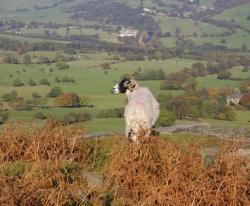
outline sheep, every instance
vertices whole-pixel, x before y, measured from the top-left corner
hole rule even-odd
[[[128,102],[125,108],[124,114],[126,125],[125,133],[127,138],[131,141],[136,141],[143,131],[145,137],[149,137],[153,126],[156,122],[159,116],[160,111],[159,104],[151,92],[147,87],[140,87],[136,81],[132,79],[124,79],[114,86],[112,90],[113,94],[126,93],[128,100]]]

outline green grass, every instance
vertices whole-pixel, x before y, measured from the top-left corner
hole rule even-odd
[[[215,37],[217,36],[209,37],[191,37],[190,39],[194,41],[194,43],[201,45],[201,44],[208,43],[212,43],[215,45],[223,45],[228,47],[229,48],[241,48],[242,44],[246,44],[249,49],[250,45],[250,35],[245,32],[241,30],[236,30],[238,31],[234,34],[230,36],[222,37]],[[224,39],[226,40],[226,42],[225,44],[221,44],[221,40]]]
[[[43,0],[42,2],[38,0],[31,0],[33,1],[27,0],[12,0],[10,1],[0,0],[1,9],[2,8],[10,10],[15,10],[19,8],[20,9],[33,9],[33,7],[36,3],[37,6],[49,6],[53,5],[53,2],[50,0]]]
[[[226,29],[215,26],[210,24],[197,21],[197,22],[191,19],[187,19],[175,17],[161,16],[156,16],[155,19],[158,22],[162,29],[162,32],[169,32],[173,35],[174,35],[177,28],[181,29],[180,30],[180,35],[188,36],[192,35],[191,36],[195,33],[199,36],[203,33],[213,34],[220,33],[224,31],[228,31]]]
[[[249,14],[250,16],[250,3],[242,5],[235,7],[231,9],[226,10],[213,18],[215,19],[229,21],[234,20],[235,22],[235,23],[239,24],[244,27],[248,29],[250,28],[250,20],[248,20],[246,19]]]
[[[205,6],[211,7],[215,1],[216,0],[200,0],[200,5]]]
[[[148,61],[122,62],[112,65],[113,69],[109,70],[107,75],[104,74],[104,70],[99,67],[100,64],[104,62],[109,62],[112,60],[105,60],[109,57],[105,54],[96,54],[84,56],[82,60],[67,63],[70,65],[70,69],[64,70],[60,70],[56,69],[54,64],[49,65],[41,65],[33,64],[28,66],[20,64],[16,65],[10,64],[0,64],[0,75],[1,89],[0,94],[13,89],[12,84],[15,79],[21,79],[26,85],[23,87],[14,89],[22,91],[22,94],[27,97],[32,91],[40,91],[42,95],[49,91],[50,87],[44,86],[28,87],[26,82],[31,78],[38,82],[41,78],[47,78],[52,84],[52,86],[60,86],[67,91],[70,92],[74,91],[80,94],[91,95],[110,95],[110,88],[113,86],[114,82],[119,80],[124,73],[132,73],[140,66],[144,69],[154,69],[163,68],[166,73],[168,74],[172,72],[180,70],[186,65],[190,65],[195,61],[187,60],[170,59],[163,61]],[[54,83],[54,78],[57,76],[70,76],[75,78],[76,82],[75,84]],[[145,83],[152,86],[156,90],[160,82],[158,81],[150,81]],[[39,52],[31,52],[31,56],[39,56],[47,53]],[[49,72],[49,68],[53,68],[54,72]],[[9,74],[13,74],[13,78],[9,78]],[[46,56],[51,56],[49,51]],[[27,71],[23,73],[22,68]],[[44,68],[44,72],[40,70]],[[20,74],[16,73],[20,70]]]
[[[163,69],[166,74],[169,74],[180,70],[184,68],[184,67],[188,67],[192,65],[192,64],[197,61],[187,59],[183,59],[173,58],[171,59],[155,61],[157,60],[148,61],[150,60],[140,61],[129,61],[121,62],[112,65],[112,68],[117,68],[120,70],[118,71],[123,70],[125,74],[127,72],[132,72],[140,67],[142,69]]]
[[[221,80],[217,79],[217,75],[209,75],[205,77],[199,77],[197,78],[198,84],[199,87],[212,88],[218,88],[228,86],[232,88],[238,88],[242,80],[236,80],[238,81],[230,80]],[[232,77],[235,78],[240,78],[244,79],[248,77],[250,77],[250,71],[246,72],[242,72],[243,67],[239,66],[238,66],[228,70],[232,73]]]
[[[84,127],[85,128],[87,132],[91,133],[92,132],[105,131],[110,132],[116,132],[120,133],[124,131],[125,124],[123,118],[106,118],[104,119],[94,119],[88,122],[81,123],[80,125]]]
[[[43,7],[47,6],[51,6],[53,4],[50,0],[46,0],[48,4],[46,4],[46,2],[37,1],[33,4],[31,3],[27,0],[20,0],[22,1],[13,0],[16,2],[10,2],[7,4],[5,3],[1,4],[2,6],[8,10],[10,10],[12,15],[14,15],[15,16],[11,19],[21,20],[25,22],[37,21],[42,22],[65,23],[69,23],[71,22],[69,17],[68,14],[62,13],[61,11],[61,7],[56,7],[40,10],[34,10],[33,7],[35,4]],[[22,12],[18,12],[16,13],[15,11],[17,8],[22,9],[29,9],[29,11]],[[6,20],[7,18],[2,17],[1,19]],[[1,1],[0,3],[2,3],[2,0]]]
[[[168,135],[164,135],[161,137],[167,139],[171,142],[184,145],[193,144],[197,144],[208,147],[209,146],[213,146],[216,144],[220,143],[221,141],[214,137],[205,136],[199,135],[191,135],[184,132],[183,133],[179,133]]]
[[[113,33],[109,33],[100,29],[97,30],[89,28],[84,28],[78,29],[80,28],[77,28],[73,29],[69,29],[69,31],[68,35],[99,35],[100,40],[110,42],[117,43],[119,42],[116,35]],[[45,30],[49,30],[51,34],[53,33],[57,33],[57,34],[65,37],[66,35],[66,25],[65,28],[52,29],[44,28],[33,28],[27,29],[23,28],[19,31],[23,33],[21,34],[36,35],[43,35],[45,32]],[[10,30],[9,32],[16,32],[11,30]]]
[[[161,38],[161,40],[164,46],[169,47],[175,47],[176,43],[176,40],[178,40],[174,37],[163,37],[165,38]]]
[[[237,116],[235,121],[226,121],[211,119],[201,119],[204,121],[208,123],[209,123],[212,128],[246,128],[250,129],[250,122],[249,124],[250,118],[250,111],[237,111]]]
[[[26,37],[18,35],[12,34],[0,34],[0,37],[5,38],[7,38],[13,40],[26,41],[30,43],[35,42],[46,42],[61,43],[65,44],[67,43],[71,43],[68,41],[54,40],[44,39],[46,38],[42,39],[44,38],[38,38]]]
[[[19,64],[15,65],[11,64],[0,64],[0,96],[13,90],[17,91],[18,95],[27,99],[32,99],[31,95],[33,92],[37,92],[42,96],[46,96],[52,87],[57,86],[61,87],[64,92],[74,92],[81,96],[86,96],[90,98],[90,103],[95,106],[92,108],[60,108],[54,107],[53,99],[49,99],[47,104],[50,108],[40,109],[36,109],[32,111],[16,111],[10,110],[10,115],[11,119],[26,120],[32,119],[37,111],[41,111],[48,116],[50,115],[57,118],[61,118],[65,114],[72,111],[74,112],[87,111],[95,118],[100,110],[117,107],[123,107],[125,104],[126,95],[115,95],[111,94],[111,89],[124,73],[132,73],[141,65],[143,69],[154,69],[163,68],[167,74],[181,69],[186,65],[191,65],[194,61],[183,59],[172,59],[161,61],[152,61],[122,62],[112,65],[113,69],[108,70],[108,74],[104,74],[104,70],[99,65],[104,62],[110,62],[108,54],[106,53],[100,53],[98,54],[83,54],[82,59],[77,61],[69,62],[70,68],[65,70],[58,70],[55,66],[55,64],[47,65],[40,65],[36,64],[26,65]],[[181,91],[159,91],[160,81],[144,81],[139,84],[149,87],[155,94],[170,92],[174,95],[182,93]],[[51,87],[39,85],[32,87],[27,85],[28,80],[32,78],[37,84],[41,78],[47,78],[51,84]],[[76,81],[76,83],[55,83],[54,80],[56,76],[62,77],[66,76],[73,77]],[[48,56],[53,58],[57,55],[52,52],[30,52],[32,59],[42,55]],[[12,84],[15,79],[20,79],[25,85],[21,87],[13,87]],[[52,68],[54,72],[49,72],[50,68]],[[9,73],[13,75],[13,77],[9,77]],[[24,68],[27,72],[22,72]],[[7,108],[9,106],[5,104]]]
[[[140,67],[143,69],[162,69],[168,74],[181,70],[182,68],[191,66],[196,61],[185,59],[170,59],[157,61],[155,60],[151,61],[147,60],[141,61],[119,61],[111,64],[111,68],[106,75],[100,65],[105,62],[114,62],[107,53],[98,53],[90,54],[84,53],[79,61],[67,62],[71,68],[63,70],[58,70],[54,64],[48,65],[40,65],[36,64],[26,65],[20,64],[16,65],[10,64],[0,64],[0,96],[15,89],[18,95],[30,100],[32,92],[36,92],[45,97],[52,87],[57,86],[61,87],[64,92],[74,92],[81,96],[86,96],[90,98],[90,103],[95,106],[91,108],[80,107],[82,108],[66,108],[54,107],[53,99],[48,99],[47,103],[48,107],[43,109],[37,108],[31,111],[19,111],[9,110],[10,119],[32,121],[36,112],[40,111],[48,116],[52,116],[59,119],[69,112],[89,112],[93,119],[89,122],[80,123],[81,126],[85,126],[88,132],[103,131],[111,131],[120,132],[124,131],[124,119],[97,119],[98,113],[103,109],[122,107],[126,104],[126,96],[121,94],[115,95],[111,94],[111,89],[123,74],[127,73],[131,74]],[[211,75],[201,78],[197,78],[200,87],[216,88],[224,86],[238,87],[240,81],[222,80],[216,79],[216,75]],[[182,91],[165,91],[159,90],[160,81],[140,81],[140,85],[149,87],[155,95],[162,93],[171,93],[174,95],[182,94]],[[51,52],[41,51],[43,52],[29,52],[33,60],[37,59],[40,55],[44,55],[53,59],[56,55],[61,55],[63,51]],[[27,82],[31,78],[38,83],[41,78],[47,78],[51,83],[51,87],[38,85],[34,87],[27,86]],[[57,76],[62,77],[66,76],[73,77],[77,83],[55,83],[53,79]],[[241,67],[236,67],[231,70],[233,77],[240,77],[248,74],[241,72]],[[15,79],[20,79],[26,84],[22,87],[12,87],[12,84]],[[35,120],[34,124],[44,124],[44,121]],[[239,126],[238,120],[232,123]],[[0,51],[0,56],[4,54],[4,51]],[[49,72],[51,67],[54,72]],[[9,74],[13,74],[13,77],[9,77]],[[22,72],[24,68],[27,72]],[[9,108],[7,103],[5,106]],[[23,57],[19,56],[20,60]],[[177,124],[182,123],[177,121]]]
[[[217,75],[209,75],[205,77],[197,77],[198,85],[201,89],[202,87],[209,88],[217,88],[224,87],[228,86],[232,88],[239,87],[239,85],[241,82],[242,81],[225,80],[221,80],[217,79]]]
[[[241,78],[246,79],[244,78],[250,77],[250,71],[246,72],[242,72],[243,67],[239,66],[240,67],[235,67],[231,69],[230,70],[231,74],[232,72],[232,77],[235,78]]]

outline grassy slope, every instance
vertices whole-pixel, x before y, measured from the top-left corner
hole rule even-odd
[[[112,65],[113,69],[108,71],[108,75],[104,75],[104,72],[98,65],[104,62],[109,62],[107,54],[87,54],[82,60],[69,63],[72,69],[61,71],[55,70],[55,65],[32,65],[28,66],[20,65],[8,65],[0,64],[0,95],[15,89],[20,95],[26,98],[31,98],[31,93],[36,91],[42,95],[46,95],[51,88],[44,86],[13,88],[11,85],[14,79],[19,78],[23,80],[26,85],[28,79],[32,78],[37,81],[42,78],[48,78],[52,83],[52,86],[61,86],[64,91],[69,92],[75,92],[81,95],[85,95],[90,97],[92,102],[95,106],[94,108],[78,108],[74,109],[62,108],[50,108],[41,110],[46,114],[60,117],[64,114],[71,111],[88,111],[95,116],[101,109],[113,107],[120,107],[124,105],[125,97],[121,95],[114,96],[110,94],[110,89],[113,85],[115,81],[119,80],[120,76],[125,73],[132,73],[139,67],[146,69],[155,69],[162,68],[168,74],[181,69],[186,66],[190,66],[194,61],[188,60],[171,59],[164,61],[146,61],[120,62]],[[188,19],[184,19],[169,17],[155,17],[160,24],[164,32],[170,31],[173,34],[178,26],[182,35],[192,35],[195,31],[199,36],[196,38],[192,38],[196,43],[201,44],[205,42],[211,42],[215,44],[220,44],[221,38],[211,37],[206,38],[199,37],[202,33],[215,34],[220,33],[227,30],[212,25],[199,22],[196,26],[195,21]],[[61,13],[61,6],[40,11],[33,11],[33,2],[37,5],[41,6],[41,2],[35,0],[31,3],[27,0],[14,1],[10,2],[0,0],[1,8],[14,10],[18,8],[27,8],[32,10],[30,12],[20,13],[16,14],[17,18],[28,22],[34,20],[48,22],[50,21],[60,23],[64,23],[73,22],[66,13]],[[123,119],[107,119],[97,120],[95,119],[85,125],[89,131],[104,130],[122,131],[123,126]],[[248,7],[238,7],[224,12],[215,18],[228,20],[235,19],[236,23],[240,23],[248,26],[249,21],[246,22],[243,17],[248,13]],[[199,85],[212,88],[228,85],[232,87],[237,87],[240,81],[225,81],[217,80],[216,76],[212,75],[204,78],[198,78]],[[244,43],[250,46],[250,42],[249,35],[237,30],[237,34],[225,38],[229,47],[239,47]],[[99,30],[87,29],[82,29],[83,34],[100,34],[101,40],[116,42],[118,40],[112,35]],[[40,111],[40,108],[30,112],[28,111],[11,111],[10,114],[12,118],[30,120],[36,111]],[[66,75],[75,78],[76,84],[57,84],[53,83],[55,76],[62,77]],[[149,87],[156,93],[159,93],[159,87],[160,81],[148,81],[140,83]],[[240,119],[236,122],[227,122],[219,121],[218,124],[225,125],[241,125],[243,119],[247,117],[244,112],[239,112]],[[51,52],[30,52],[34,59],[43,54],[52,58],[56,57],[56,53]],[[233,77],[245,77],[249,73],[243,73],[236,68],[232,69]],[[175,38],[163,38],[162,41],[168,46],[174,46],[175,42]],[[8,37],[21,40],[36,41],[42,41],[39,39],[25,38],[8,35]],[[144,0],[144,6],[149,7],[158,6],[150,0]],[[201,5],[211,6],[214,0],[201,0]],[[44,31],[39,28],[34,30],[24,30],[32,33],[43,33]],[[126,0],[132,6],[138,6],[138,1],[132,0]],[[63,5],[65,6],[73,5],[80,2],[80,0],[73,1]],[[81,34],[80,30],[71,30],[70,34]],[[66,29],[57,29],[58,33],[64,35]],[[42,3],[43,6],[52,4],[50,0]],[[83,21],[76,23],[85,24],[90,24],[94,22]],[[15,71],[20,71],[24,68],[27,70],[18,75]],[[49,100],[48,104],[53,106],[53,100]],[[48,68],[53,68],[54,72],[50,73]],[[10,73],[14,74],[14,78],[9,78]],[[167,3],[176,3],[176,1],[167,1]],[[0,52],[0,60],[2,57],[3,52]],[[45,72],[39,70],[44,68]],[[10,14],[11,12],[5,13]]]
[[[200,5],[205,6],[211,7],[215,1],[216,0],[200,0]]]
[[[217,79],[217,75],[208,75],[210,76],[202,77],[197,78],[198,83],[199,87],[212,88],[216,88],[228,86],[231,87],[239,87],[239,84],[242,82],[240,81],[224,80],[221,80]]]
[[[201,119],[204,121],[210,124],[212,128],[246,128],[250,129],[250,123],[249,125],[250,117],[250,111],[237,111],[236,121],[224,121],[212,119]]]
[[[100,110],[115,107],[123,107],[126,99],[124,95],[113,95],[109,92],[112,87],[120,78],[125,73],[132,73],[140,67],[143,69],[157,69],[161,68],[168,74],[179,70],[186,66],[190,66],[195,61],[183,59],[170,59],[162,61],[138,61],[118,62],[114,64],[111,64],[112,69],[108,70],[108,74],[105,75],[103,69],[101,69],[99,65],[104,62],[111,62],[107,53],[100,53],[96,54],[82,54],[82,59],[74,62],[69,62],[70,69],[64,70],[57,70],[54,64],[49,65],[39,65],[35,64],[29,65],[22,65],[0,64],[0,95],[15,89],[20,96],[24,96],[27,99],[31,99],[31,95],[33,92],[37,92],[43,96],[45,96],[53,86],[60,86],[64,92],[75,92],[81,96],[88,96],[94,106],[93,108],[55,108],[53,105],[53,99],[48,99],[48,104],[51,108],[42,109],[38,108],[31,111],[10,111],[10,118],[16,119],[31,120],[37,111],[41,111],[47,115],[59,118],[69,112],[89,111],[95,119]],[[124,123],[122,119],[102,119],[100,120],[94,119],[86,124],[87,130],[90,131],[110,130],[115,131],[122,131]],[[237,87],[240,81],[222,80],[217,80],[215,75],[211,75],[203,78],[198,78],[198,82],[200,86],[214,88],[228,85],[232,87]],[[156,94],[170,92],[170,91],[161,91],[159,89],[160,81],[145,81],[140,83],[142,86],[147,86]],[[27,86],[27,82],[31,78],[37,82],[43,78],[47,78],[51,83],[51,87],[38,85],[39,86],[31,87]],[[34,60],[41,55],[47,56],[53,59],[57,55],[61,52],[29,52],[33,59]],[[73,77],[76,81],[76,83],[70,83],[66,84],[53,82],[56,76],[62,77],[66,76]],[[233,74],[233,77],[243,76],[247,74],[240,71],[242,68],[238,67],[231,70]],[[26,85],[22,87],[12,87],[12,84],[15,79],[21,79]],[[179,91],[171,91],[171,94],[179,94]],[[15,77],[9,78],[9,74],[13,74]],[[48,71],[53,67],[53,72]],[[5,52],[1,51],[0,56]],[[20,70],[20,74],[16,72]],[[22,71],[25,68],[26,72]]]
[[[0,34],[0,37],[5,38],[11,39],[14,40],[22,41],[26,41],[30,43],[35,42],[52,42],[59,43],[63,43],[65,44],[70,42],[66,41],[52,40],[47,39],[37,38],[26,37],[12,34]]]
[[[235,22],[235,23],[239,24],[244,27],[248,29],[250,28],[250,20],[246,20],[247,16],[250,15],[250,3],[242,5],[241,5],[237,7],[227,10],[226,10],[220,14],[214,17],[214,19],[229,21],[234,20]]]
[[[198,24],[195,24],[195,21],[191,19],[186,19],[174,17],[157,17],[159,16],[155,17],[156,21],[158,22],[162,29],[162,32],[169,32],[173,35],[175,35],[176,28],[180,28],[181,32],[180,34],[181,36],[185,36],[185,38],[193,40],[195,44],[201,44],[209,42],[214,44],[217,45],[224,45],[230,48],[239,48],[243,45],[241,44],[246,44],[249,48],[250,46],[250,38],[249,34],[241,30],[237,30],[235,34],[231,35],[232,36],[221,37],[215,36],[224,32],[228,30],[220,27],[219,27],[206,23],[198,22]],[[162,38],[162,41],[166,47],[173,47],[175,44],[176,37],[172,37],[170,38]],[[219,42],[223,39],[227,40],[225,44],[222,44]],[[203,37],[200,35],[205,34],[205,33],[209,35],[208,37]],[[195,32],[197,35],[196,37],[192,37]]]
[[[231,69],[230,70],[231,74],[232,72],[232,77],[237,78],[247,78],[248,77],[249,79],[250,75],[250,71],[246,72],[242,72],[243,67],[235,67]]]
[[[105,75],[103,70],[98,66],[104,62],[110,62],[109,57],[106,53],[102,53],[98,54],[85,54],[82,60],[71,62],[69,64],[71,68],[66,70],[60,70],[56,69],[54,64],[50,65],[39,65],[35,64],[29,65],[22,65],[0,64],[0,96],[15,89],[19,95],[25,97],[25,99],[31,99],[31,94],[37,91],[40,95],[45,96],[53,86],[60,86],[64,92],[75,92],[81,96],[88,96],[95,108],[57,108],[53,107],[53,100],[49,98],[48,104],[51,108],[42,109],[38,108],[31,111],[10,111],[10,117],[14,119],[21,119],[30,120],[37,111],[41,111],[47,115],[51,115],[58,118],[69,112],[88,111],[95,117],[101,109],[124,106],[125,102],[125,95],[112,95],[110,91],[112,87],[120,78],[125,73],[132,73],[140,66],[146,69],[154,69],[163,68],[168,74],[181,69],[186,65],[190,65],[194,62],[190,60],[185,60],[171,59],[163,61],[145,61],[123,62],[112,65],[113,69],[109,70],[107,75]],[[93,126],[89,125],[91,131],[100,128],[104,128],[108,125],[103,125],[104,122],[110,122],[110,126],[115,129],[116,125],[113,125],[112,120],[93,120]],[[51,87],[39,85],[32,87],[28,86],[27,83],[30,78],[37,82],[43,78],[47,78],[51,83]],[[159,94],[159,89],[160,81],[146,81],[141,83],[141,85],[149,87],[154,93]],[[62,77],[66,76],[73,77],[76,81],[76,83],[55,83],[53,79],[57,76]],[[41,55],[49,56],[51,58],[55,57],[57,53],[45,52],[30,52],[31,57],[36,58]],[[19,79],[26,85],[22,87],[12,87],[12,84],[15,79]],[[180,91],[170,91],[174,94],[176,94]],[[13,74],[13,77],[9,78],[9,74]],[[48,71],[53,68],[53,72]],[[24,68],[27,72],[22,72]],[[21,73],[17,73],[18,70]]]
[[[155,19],[160,25],[162,29],[162,32],[170,32],[174,35],[177,28],[180,28],[181,32],[180,35],[184,35],[185,36],[189,35],[193,35],[194,32],[198,34],[196,35],[200,35],[203,33],[213,34],[220,33],[226,31],[226,29],[215,26],[207,23],[197,22],[191,19],[185,19],[176,17],[160,16],[156,16]]]
[[[51,6],[53,5],[53,1],[49,0],[43,0],[42,2],[38,0],[12,0],[10,1],[0,0],[1,9],[2,8],[10,10],[15,10],[19,8],[20,9],[33,9],[33,7],[36,3],[37,6]]]
[[[213,88],[217,88],[227,86],[235,88],[239,87],[239,85],[242,81],[241,80],[237,81],[229,80],[221,80],[217,79],[217,75],[209,75],[205,77],[198,77],[197,79],[199,87]],[[235,67],[231,69],[230,70],[231,74],[232,72],[232,77],[237,78],[237,77],[245,79],[245,78],[250,77],[250,71],[246,72],[242,72],[242,67]]]
[[[210,43],[212,43],[216,45],[222,45],[226,46],[230,48],[241,48],[242,44],[246,44],[248,48],[249,46],[250,48],[250,37],[246,32],[239,30],[236,31],[238,32],[230,36],[224,37],[199,37],[193,38],[195,37],[190,38],[197,44]],[[225,44],[221,44],[221,42],[219,42],[223,39],[227,40]]]

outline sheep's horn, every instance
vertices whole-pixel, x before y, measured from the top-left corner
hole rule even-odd
[[[135,90],[138,86],[137,82],[134,80],[130,80],[130,82],[128,86],[128,88],[131,92]]]

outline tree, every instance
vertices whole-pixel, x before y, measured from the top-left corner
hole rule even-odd
[[[31,101],[30,103],[34,105],[35,106],[37,106],[41,108],[41,109],[44,108],[44,107],[47,103],[47,98],[43,98],[39,97],[41,98],[36,98]]]
[[[62,120],[62,122],[64,125],[73,124],[79,122],[89,121],[91,120],[91,116],[90,114],[86,112],[77,113],[69,112],[71,113],[67,113],[66,116],[65,114]]]
[[[52,98],[56,97],[62,94],[63,94],[63,93],[60,87],[53,87],[49,93],[48,92],[47,97]]]
[[[232,75],[231,72],[227,71],[228,70],[224,70],[218,73],[220,74],[217,75],[217,79],[222,79],[220,80],[226,79],[230,79]]]
[[[225,39],[221,39],[220,43],[223,44],[227,43],[226,42],[226,40]]]
[[[22,98],[18,98],[13,100],[9,103],[9,106],[16,110],[31,110],[31,106],[30,106],[29,102],[26,101]]]
[[[175,32],[175,36],[179,37],[178,36],[180,35],[181,31],[181,29],[180,28],[176,28]]]
[[[42,79],[38,82],[42,85],[50,86],[50,82],[45,78],[43,79]]]
[[[9,117],[8,113],[0,111],[0,125],[5,123],[8,119],[8,115]]]
[[[124,112],[123,108],[111,108],[113,109],[102,110],[98,115],[99,118],[119,118],[123,117]]]
[[[178,96],[176,97],[175,97],[171,100],[169,104],[170,104],[171,111],[175,111],[174,112],[176,115],[177,119],[182,119],[186,116],[187,116],[189,111],[191,110],[190,107],[191,106],[187,98],[183,96]]]
[[[64,69],[69,68],[69,65],[66,64],[65,61],[61,60],[56,63],[56,67],[59,69]]]
[[[182,85],[181,84],[182,89],[186,91],[187,92],[191,91],[195,91],[198,84],[196,79],[193,77],[188,78]]]
[[[74,83],[75,81],[73,77],[64,76],[61,80],[62,82],[67,83]]]
[[[60,83],[61,81],[60,77],[56,76],[54,81],[57,83]]]
[[[103,69],[111,69],[110,64],[108,63],[104,63],[100,65],[102,68]]]
[[[240,104],[248,108],[249,110],[250,108],[250,92],[249,92],[245,94],[241,97],[240,102]]]
[[[236,116],[236,112],[234,108],[233,107],[229,107],[226,105],[222,104],[218,104],[216,108],[216,113],[215,118],[221,120],[227,120],[231,121],[235,120]]]
[[[17,58],[11,54],[5,54],[2,60],[3,63],[14,64],[18,64],[19,62]]]
[[[134,76],[135,79],[144,81],[147,80],[162,80],[166,79],[166,75],[164,71],[161,69],[157,69],[159,70],[152,70],[138,71],[138,70],[133,73],[132,76]]]
[[[66,93],[62,94],[56,97],[55,101],[54,101],[56,106],[63,107],[79,107],[80,105],[80,100],[79,96],[75,93]]]
[[[29,55],[24,55],[23,60],[23,64],[24,64],[28,65],[31,64],[31,56]]]
[[[16,79],[15,81],[14,79],[13,86],[14,87],[20,87],[24,85],[24,83],[22,83],[20,79]]]
[[[162,81],[161,80],[160,86],[160,90],[176,90],[181,89],[181,88],[177,81],[169,80],[170,79]]]
[[[40,56],[37,62],[39,64],[46,64],[50,63],[50,61],[48,57],[44,56]]]
[[[242,44],[241,49],[242,52],[247,52],[248,49],[246,44],[244,44],[246,43]]]
[[[47,119],[47,116],[45,115],[41,112],[36,112],[38,113],[35,113],[34,117],[35,119],[39,119],[42,120]]]
[[[36,82],[32,79],[29,79],[28,84],[30,86],[36,86]]]
[[[90,99],[89,98],[85,96],[81,96],[80,98],[80,102],[81,106],[90,106]]]
[[[174,113],[169,111],[165,109],[161,110],[159,117],[156,123],[157,126],[163,127],[173,125],[176,119],[176,117]]]
[[[246,72],[250,71],[250,67],[246,66],[242,69],[242,72]]]
[[[240,84],[240,89],[242,93],[245,93],[250,92],[250,80],[247,80],[243,82]]]
[[[32,98],[34,99],[38,99],[42,97],[36,92],[34,92],[33,94],[32,92]]]
[[[45,31],[44,29],[44,35],[47,37],[51,36],[50,35],[50,30],[46,29]]]
[[[9,93],[3,94],[2,96],[2,100],[6,102],[9,102],[17,98],[17,96],[18,96],[16,91],[12,90],[14,91],[12,91]]]

